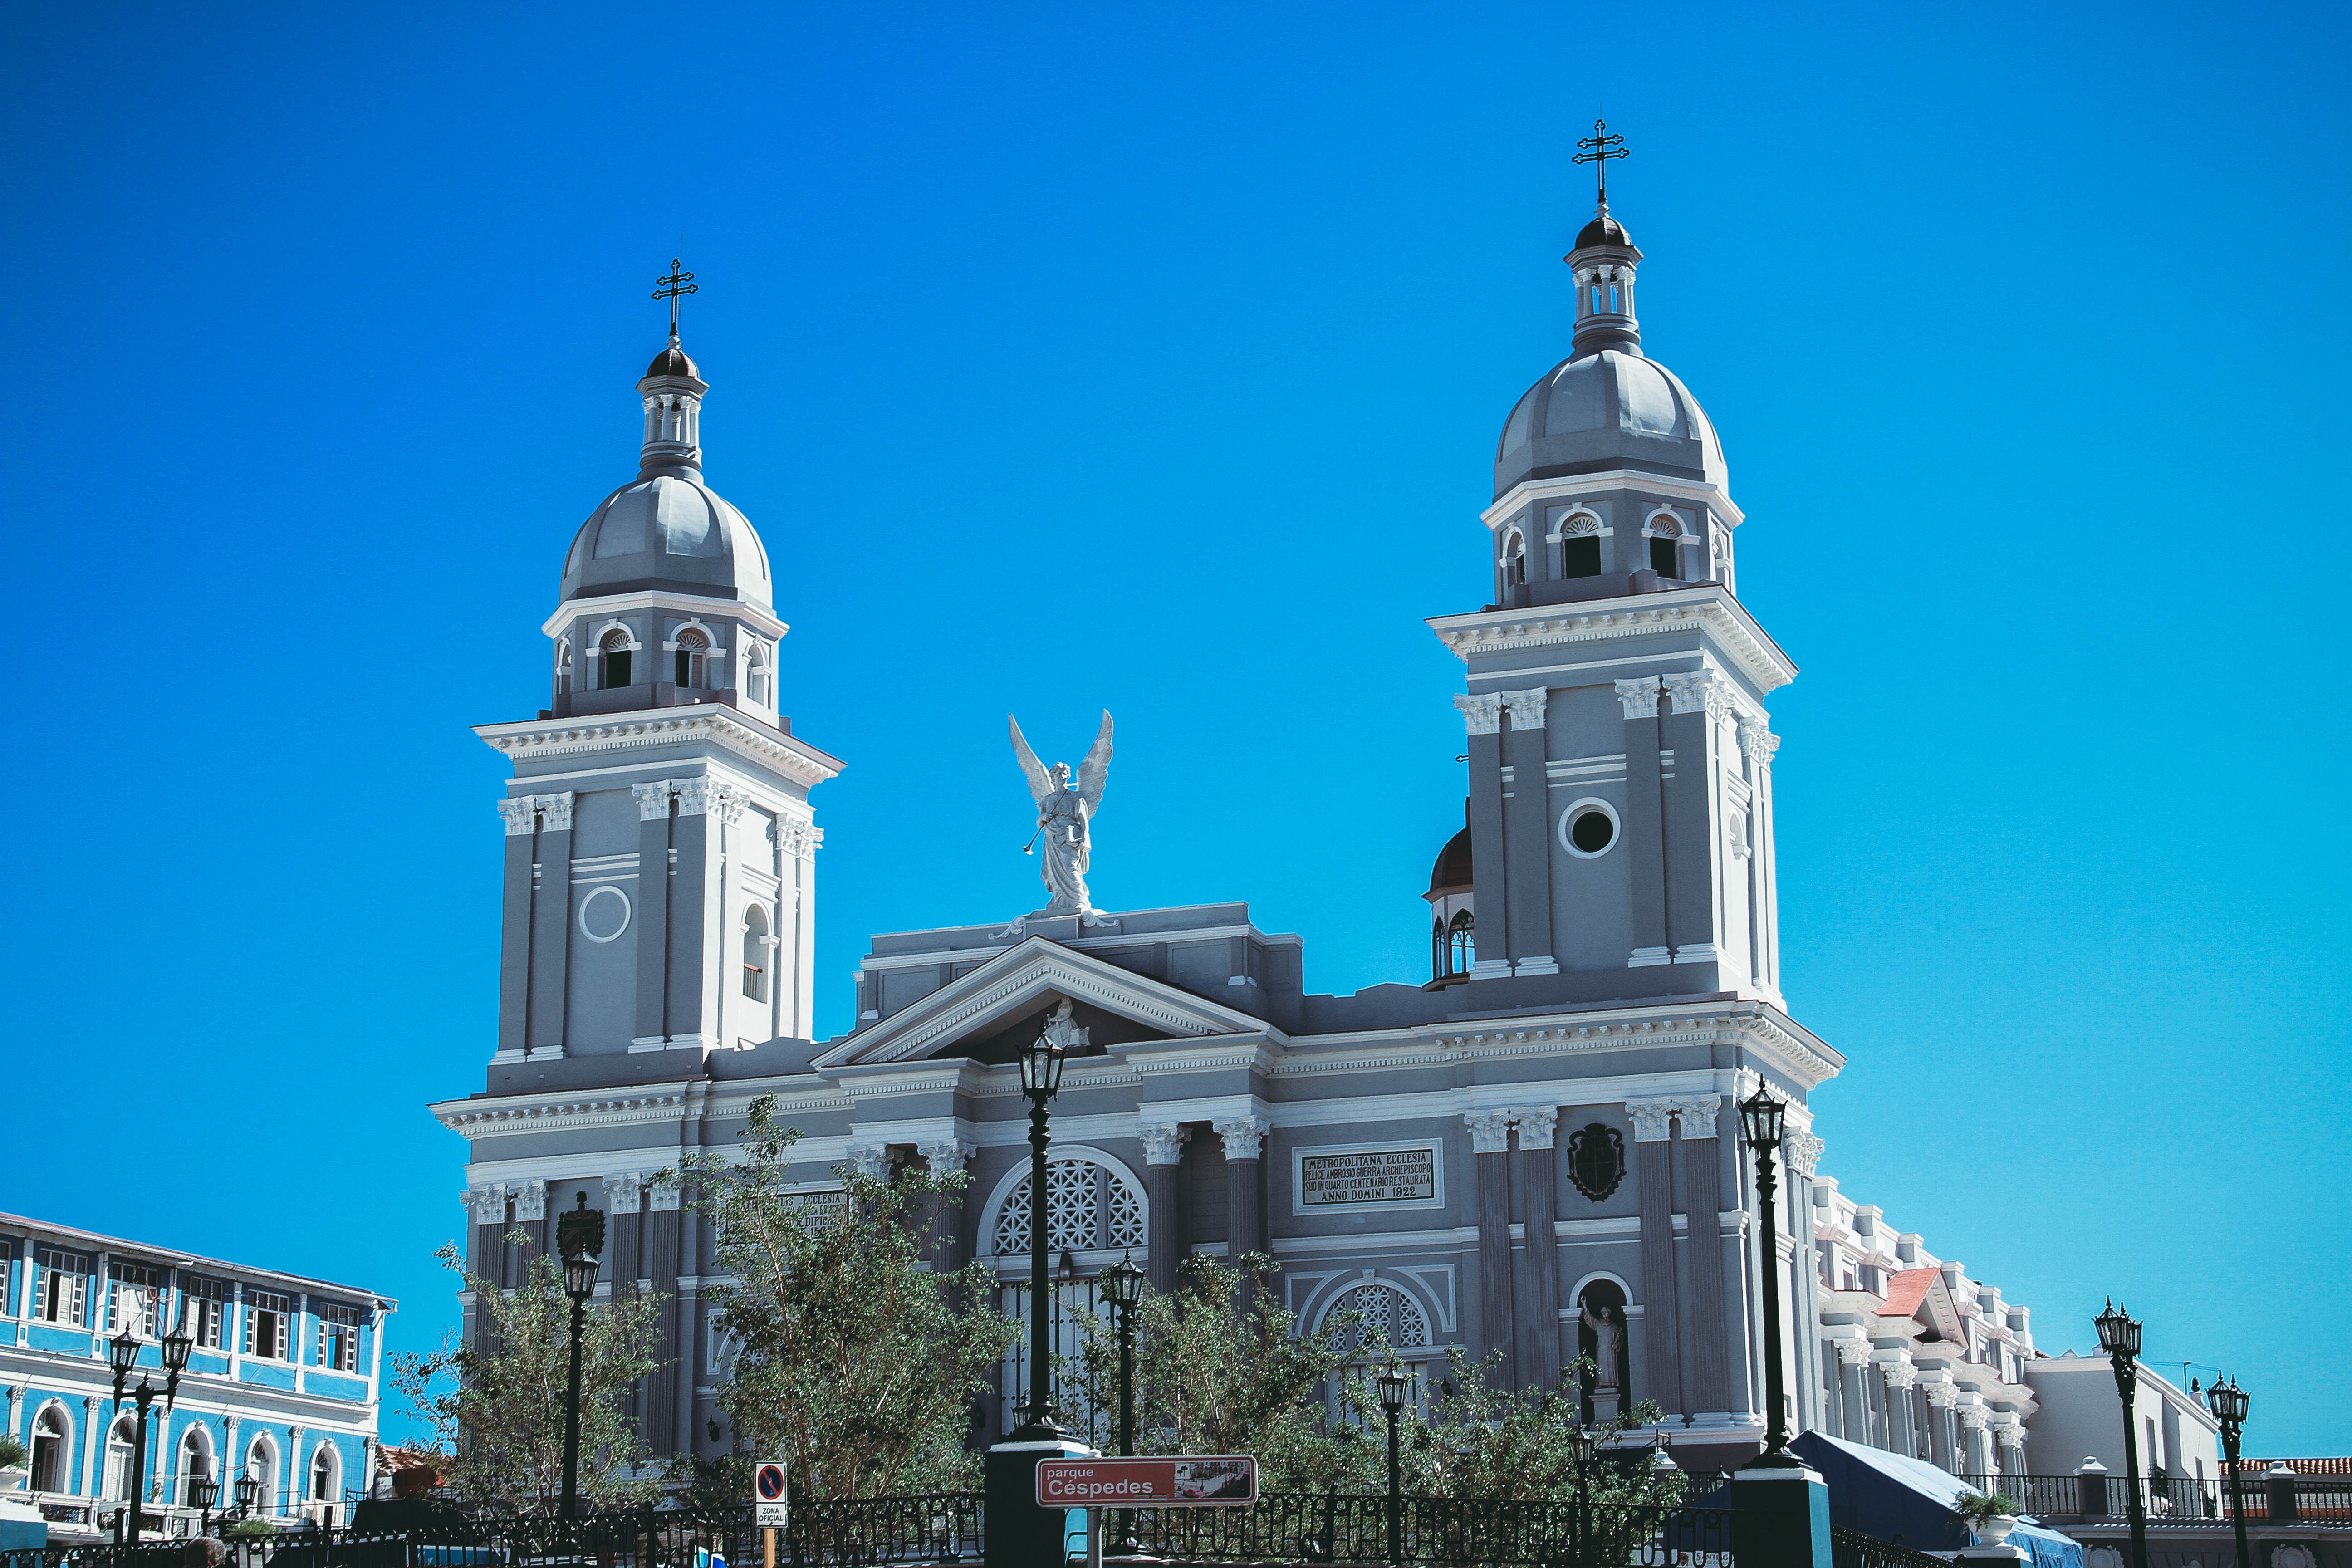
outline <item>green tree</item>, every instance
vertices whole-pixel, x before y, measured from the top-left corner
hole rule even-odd
[[[902,1495],[976,1485],[979,1460],[964,1445],[973,1427],[974,1403],[1018,1331],[989,1307],[990,1277],[978,1263],[944,1274],[926,1263],[934,1214],[959,1202],[969,1177],[903,1170],[886,1179],[843,1168],[843,1201],[814,1207],[783,1191],[798,1131],[777,1124],[772,1096],[752,1103],[739,1157],[698,1151],[686,1159],[696,1205],[715,1226],[719,1284],[704,1290],[717,1320],[741,1347],[721,1400],[742,1448],[786,1461],[796,1495],[816,1498]]]
[[[1386,1422],[1373,1381],[1391,1351],[1376,1333],[1360,1338],[1360,1314],[1335,1313],[1311,1331],[1299,1331],[1296,1315],[1276,1304],[1271,1258],[1249,1254],[1233,1266],[1201,1257],[1185,1260],[1176,1292],[1148,1294],[1137,1310],[1138,1449],[1144,1453],[1249,1453],[1258,1458],[1263,1490],[1379,1492],[1386,1488]],[[1574,1497],[1580,1405],[1572,1392],[1498,1387],[1502,1352],[1478,1363],[1457,1345],[1400,1418],[1400,1459],[1403,1489],[1415,1495],[1541,1500]],[[1614,1458],[1594,1462],[1585,1479],[1588,1498],[1601,1507],[1679,1499],[1679,1479],[1654,1484],[1645,1465]],[[1108,1403],[1117,1397],[1117,1338],[1109,1321],[1086,1320],[1076,1367]],[[1657,1406],[1645,1401],[1591,1431],[1602,1448],[1629,1427],[1657,1420]],[[1563,1387],[1574,1389],[1590,1359],[1565,1367]]]
[[[477,1511],[552,1516],[561,1498],[572,1306],[558,1263],[543,1254],[531,1256],[522,1283],[509,1290],[467,1272],[453,1243],[436,1255],[475,1297],[477,1331],[473,1342],[394,1356],[394,1381],[437,1448],[455,1455],[446,1483],[465,1504]],[[658,1494],[658,1481],[635,1474],[646,1453],[628,1413],[628,1397],[637,1380],[653,1371],[658,1297],[633,1295],[587,1309],[583,1342],[578,1489],[584,1510],[634,1506]],[[528,1243],[527,1234],[517,1230],[505,1239],[513,1247]]]
[[[1334,1422],[1322,1393],[1349,1362],[1359,1314],[1335,1314],[1312,1331],[1299,1332],[1296,1314],[1279,1306],[1272,1284],[1278,1265],[1264,1254],[1247,1254],[1231,1265],[1202,1256],[1184,1260],[1174,1293],[1148,1293],[1137,1309],[1136,1398],[1139,1453],[1249,1453],[1258,1458],[1264,1489],[1318,1489],[1352,1487],[1363,1468],[1365,1436],[1353,1424]],[[1082,1318],[1082,1340],[1073,1362],[1108,1405],[1118,1397],[1118,1339],[1109,1321]]]

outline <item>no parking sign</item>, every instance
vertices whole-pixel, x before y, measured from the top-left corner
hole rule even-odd
[[[764,1528],[782,1528],[786,1526],[788,1503],[784,1464],[779,1461],[759,1463],[754,1477],[755,1506],[755,1526]]]

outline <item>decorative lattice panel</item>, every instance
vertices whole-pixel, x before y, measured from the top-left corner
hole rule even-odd
[[[1385,1285],[1367,1283],[1350,1289],[1340,1295],[1330,1309],[1333,1314],[1361,1313],[1360,1324],[1339,1336],[1346,1349],[1352,1350],[1376,1341],[1397,1350],[1426,1348],[1433,1342],[1427,1317],[1419,1303],[1402,1291]]]
[[[1057,1161],[1047,1166],[1047,1242],[1050,1249],[1081,1251],[1108,1247],[1140,1247],[1146,1239],[1140,1199],[1114,1174],[1090,1161]],[[1024,1176],[1006,1196],[995,1225],[993,1251],[999,1256],[1024,1254],[1029,1247],[1030,1179]]]

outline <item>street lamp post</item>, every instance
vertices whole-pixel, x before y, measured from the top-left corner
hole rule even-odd
[[[1130,1254],[1103,1271],[1097,1282],[1114,1310],[1119,1347],[1119,1454],[1130,1458],[1134,1452],[1134,1313],[1142,1298],[1147,1280],[1146,1272],[1133,1264]],[[1122,1510],[1118,1551],[1130,1554],[1137,1549],[1132,1510]]]
[[[260,1479],[247,1472],[241,1474],[234,1485],[237,1516],[240,1521],[250,1518],[258,1502],[263,1485]]]
[[[1030,1382],[1027,1421],[1012,1436],[1024,1441],[1065,1436],[1053,1410],[1051,1390],[1047,1213],[1048,1104],[1058,1091],[1066,1054],[1061,1043],[1043,1030],[1018,1053],[1023,1092],[1031,1101],[1029,1141],[1033,1151],[1029,1222],[1031,1259],[1030,1308]]]
[[[1575,1511],[1573,1521],[1573,1562],[1583,1563],[1590,1559],[1586,1544],[1589,1538],[1589,1471],[1598,1447],[1597,1439],[1579,1423],[1570,1429],[1569,1440],[1576,1468]]]
[[[116,1515],[116,1539],[118,1546],[137,1539],[137,1522],[145,1488],[145,1458],[150,1408],[159,1393],[142,1373],[138,1384],[131,1393],[136,1406],[133,1454],[126,1507]],[[127,1327],[108,1343],[114,1405],[118,1413],[129,1375],[136,1366],[142,1342]],[[167,1418],[175,1402],[178,1383],[188,1363],[194,1341],[177,1328],[161,1341],[161,1357],[168,1377],[163,1393]]]
[[[2250,1395],[2231,1378],[2225,1382],[2218,1379],[2206,1390],[2208,1404],[2220,1426],[2228,1468],[2227,1479],[2237,1553],[2236,1568],[2251,1568],[2239,1475],[2242,1426],[2249,1408]]]
[[[583,1347],[587,1306],[596,1289],[604,1228],[604,1214],[588,1208],[585,1191],[576,1194],[576,1210],[559,1215],[557,1241],[563,1258],[564,1289],[571,1301],[569,1363],[560,1517],[567,1521],[577,1519],[577,1479]]]
[[[1392,1358],[1376,1378],[1379,1400],[1387,1426],[1387,1488],[1386,1509],[1387,1560],[1392,1565],[1402,1564],[1401,1470],[1399,1446],[1399,1423],[1408,1387],[1407,1375]]]
[[[2145,1501],[2140,1490],[2136,1415],[2137,1358],[2140,1351],[2143,1325],[2109,1300],[2105,1311],[2095,1321],[2102,1348],[2109,1356],[2121,1403],[2126,1467],[2126,1501],[2133,1552],[2132,1568],[2147,1568]]]
[[[1756,1463],[1775,1468],[1797,1468],[1802,1463],[1786,1452],[1788,1436],[1782,1360],[1779,1259],[1774,1195],[1778,1187],[1773,1157],[1783,1139],[1786,1104],[1759,1085],[1755,1094],[1739,1105],[1739,1113],[1748,1144],[1755,1152],[1761,1240],[1764,1250],[1761,1269],[1765,1341],[1765,1395],[1768,1407],[1767,1447]]]

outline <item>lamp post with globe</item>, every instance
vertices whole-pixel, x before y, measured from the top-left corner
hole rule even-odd
[[[2239,1472],[2242,1427],[2250,1405],[2250,1396],[2232,1377],[2226,1381],[2217,1380],[2206,1391],[2207,1403],[2220,1427],[2227,1463],[2226,1477],[2237,1552],[2237,1568],[2249,1568],[2250,1558]]]
[[[142,1373],[136,1388],[130,1391],[136,1406],[134,1443],[126,1503],[116,1518],[116,1544],[120,1546],[137,1539],[137,1521],[145,1489],[145,1459],[150,1410],[159,1393]],[[168,1377],[162,1392],[167,1417],[175,1402],[178,1383],[188,1363],[194,1340],[177,1328],[161,1340],[161,1361]],[[135,1369],[143,1342],[127,1327],[108,1343],[114,1404],[118,1411],[130,1373]]]
[[[2137,1358],[2140,1351],[2143,1325],[2109,1299],[2105,1311],[2095,1321],[2102,1349],[2108,1353],[2121,1404],[2126,1470],[2126,1503],[2132,1547],[2132,1568],[2148,1568],[2146,1534],[2146,1508],[2141,1488],[2136,1424]]]

